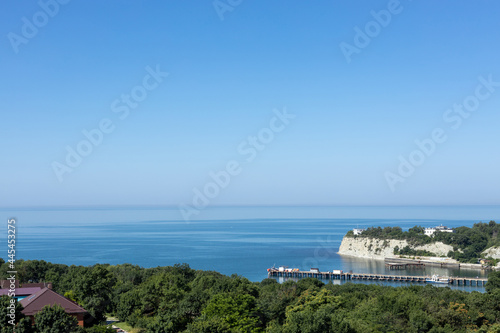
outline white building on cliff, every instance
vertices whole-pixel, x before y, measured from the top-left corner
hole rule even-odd
[[[363,233],[366,229],[364,229],[354,228],[353,230],[353,234],[355,235],[359,235]]]
[[[436,231],[443,232],[453,233],[455,231],[452,229],[442,225],[440,225],[440,226],[428,228],[425,228],[424,233],[431,238]]]

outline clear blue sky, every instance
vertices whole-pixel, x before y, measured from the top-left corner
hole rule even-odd
[[[1,42],[0,125],[0,206],[123,205],[164,205],[191,204],[195,187],[201,190],[211,181],[210,172],[225,169],[229,160],[240,162],[240,172],[209,204],[352,205],[499,204],[500,87],[480,88],[481,94],[490,93],[457,129],[443,119],[447,109],[475,94],[481,76],[500,83],[500,3],[493,1],[401,1],[385,27],[375,23],[371,11],[386,10],[392,1],[245,1],[219,14],[211,1],[73,1],[46,9],[54,15],[45,14],[37,1],[3,1],[0,5]],[[114,128],[71,173],[63,173],[61,182],[53,170],[54,162],[66,164],[67,146],[74,148],[85,138],[81,131],[97,128],[102,118],[112,121]],[[430,138],[434,128],[442,128],[447,136],[412,174],[391,188],[386,180],[387,171],[398,176],[399,156],[407,158],[418,148],[413,141]],[[237,147],[268,126],[274,116],[273,109],[284,110],[296,116],[250,163]],[[170,73],[122,120],[110,105],[121,96],[142,85],[148,67]],[[361,45],[348,62],[339,45],[355,45],[356,27],[364,31],[367,26],[374,28],[369,45]],[[40,27],[30,31],[34,19]]]

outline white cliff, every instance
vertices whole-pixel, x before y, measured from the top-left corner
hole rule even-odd
[[[344,255],[364,258],[381,259],[399,257],[399,255],[394,255],[394,249],[397,245],[401,249],[408,245],[407,240],[385,240],[363,237],[344,237],[341,244],[338,252],[340,255]],[[415,250],[425,250],[433,253],[438,256],[446,256],[449,251],[453,251],[453,247],[440,242],[436,242],[434,243],[412,247]]]
[[[494,259],[500,259],[500,247],[491,247],[489,248],[483,252],[483,256],[487,258],[487,257],[491,257]]]

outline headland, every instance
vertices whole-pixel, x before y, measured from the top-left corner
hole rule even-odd
[[[418,226],[411,228],[407,231],[403,231],[400,227],[394,227],[359,229],[353,229],[344,236],[340,246],[338,254],[348,256],[378,260],[384,260],[388,262],[417,262],[444,267],[456,267],[472,269],[500,269],[500,240],[499,236],[500,225],[492,221],[488,223],[476,223],[472,228],[460,227],[453,229],[442,226],[438,226],[434,228],[425,228]]]

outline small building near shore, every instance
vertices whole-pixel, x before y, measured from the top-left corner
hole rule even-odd
[[[478,260],[481,265],[489,267],[492,266],[494,266],[494,262],[493,260],[481,258],[481,259]]]
[[[428,228],[425,228],[424,232],[427,236],[431,237],[433,236],[435,232],[439,231],[440,232],[445,232],[452,233],[455,231],[452,229],[442,225],[440,225],[440,226]]]
[[[363,233],[366,229],[364,229],[354,228],[353,230],[353,234],[355,235],[359,235]]]

